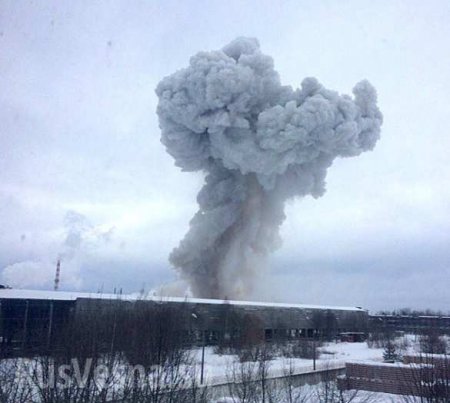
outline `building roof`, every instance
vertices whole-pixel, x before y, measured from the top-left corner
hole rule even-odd
[[[131,301],[144,300],[158,302],[185,302],[195,304],[225,304],[246,306],[265,307],[290,308],[305,309],[339,310],[350,311],[360,311],[364,312],[365,310],[359,307],[324,306],[316,305],[295,304],[251,301],[241,301],[214,299],[188,298],[178,297],[167,297],[144,294],[131,294],[125,295],[81,292],[63,291],[30,290],[20,289],[0,289],[0,299],[14,299],[43,300],[74,301],[78,299],[97,299],[118,300]]]

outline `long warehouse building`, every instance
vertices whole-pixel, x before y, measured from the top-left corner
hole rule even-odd
[[[139,306],[156,311],[165,310],[178,313],[177,325],[189,341],[193,343],[200,341],[213,345],[224,338],[238,337],[243,331],[243,327],[253,324],[260,332],[261,339],[267,341],[282,339],[309,338],[336,335],[343,332],[366,332],[369,312],[359,307],[341,307],[223,300],[107,294],[10,289],[0,289],[0,333],[3,352],[50,343],[53,336],[69,323],[74,321],[85,313],[95,313],[96,317],[109,312],[115,312],[119,309],[130,310]]]

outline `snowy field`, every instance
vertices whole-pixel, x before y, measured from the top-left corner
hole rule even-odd
[[[288,375],[304,374],[313,372],[313,359],[291,358],[282,356],[282,348],[274,348],[271,352],[273,358],[266,362],[268,370],[265,379],[278,378],[268,390],[277,397],[266,401],[281,403],[318,403],[322,402],[359,403],[396,403],[405,402],[405,397],[401,396],[363,391],[344,391],[342,396],[334,379],[329,381],[311,385],[307,384],[299,387],[299,383],[293,384]],[[240,403],[239,394],[234,385],[241,384],[240,373],[235,372],[233,379],[233,369],[238,368],[241,364],[237,355],[231,354],[218,354],[216,347],[205,347],[204,382],[208,387],[209,398],[208,403]],[[317,349],[319,356],[316,361],[316,370],[322,370],[344,368],[346,362],[382,363],[385,350],[381,348],[370,348],[366,342],[358,343],[338,342],[340,343],[326,343]],[[190,351],[195,367],[193,376],[199,381],[200,370],[202,359],[202,348],[196,348]],[[405,348],[402,353],[413,353],[418,351],[418,343],[413,336],[406,336],[396,341],[402,342]],[[254,372],[251,378],[243,379],[242,384],[247,383],[247,387],[257,376],[258,372]],[[20,359],[25,369],[29,359]],[[189,374],[190,365],[185,370],[181,368],[181,373]],[[290,400],[286,393],[292,394],[295,398]],[[3,362],[14,364],[15,360],[7,360]],[[258,371],[258,361],[253,368]],[[412,403],[416,401],[409,398],[408,402]],[[324,398],[324,394],[332,395]],[[228,396],[234,395],[234,400]],[[311,380],[309,374],[307,379]]]
[[[325,369],[340,368],[344,367],[346,362],[353,361],[375,362],[379,363],[383,362],[383,348],[369,348],[366,342],[354,343],[341,342],[339,343],[326,343],[318,349],[320,356],[316,362],[316,370]],[[205,379],[207,385],[217,385],[225,383],[231,379],[230,372],[234,363],[238,362],[238,356],[229,354],[220,355],[215,353],[213,347],[206,347],[205,352]],[[313,372],[313,361],[309,359],[289,358],[278,356],[269,361],[268,377],[279,377],[284,375],[291,364],[294,368],[294,374]],[[362,391],[346,391],[343,401],[357,403],[396,403],[405,402],[405,397],[391,394]],[[293,392],[297,397],[297,402],[312,403],[324,401],[322,394],[327,387],[321,383],[317,385],[306,385],[300,388],[295,388]],[[414,353],[418,349],[413,336],[405,336],[405,343],[407,347],[404,353]],[[196,364],[200,368],[202,352],[201,348],[193,350]],[[216,399],[213,403],[238,403],[238,401],[230,398]],[[289,402],[287,398],[281,395],[276,401],[280,403]],[[334,393],[339,393],[333,381]],[[410,396],[408,402],[414,402]]]
[[[367,392],[363,391],[356,392],[351,390],[348,394],[343,396],[343,402],[346,403],[419,403],[421,399],[415,399],[409,396],[407,401],[404,396],[393,395],[391,394]],[[297,399],[293,402],[306,403],[319,403],[326,400],[319,395],[321,388],[325,387],[322,385],[306,385],[301,392],[297,391]],[[228,398],[224,398],[215,400],[210,403],[239,403],[236,399]],[[334,399],[330,396],[328,402],[340,402],[338,397]],[[289,400],[281,398],[277,403],[289,403]]]
[[[347,343],[327,343],[323,346],[318,348],[320,355],[316,363],[316,369],[327,369],[344,367],[346,361],[365,360],[382,362],[383,358],[383,349],[369,348],[365,342],[361,343]],[[214,354],[214,347],[205,347],[205,361],[204,368],[206,381],[209,385],[227,382],[227,374],[234,362],[238,360],[237,355],[222,355]],[[313,371],[313,362],[311,359],[276,357],[269,362],[269,376],[282,376],[284,371],[291,362],[294,367],[295,374]],[[202,352],[200,348],[194,350],[196,364],[200,369]]]

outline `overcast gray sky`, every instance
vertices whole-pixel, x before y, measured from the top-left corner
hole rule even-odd
[[[373,310],[406,306],[449,310],[450,264],[450,173],[449,168],[450,132],[450,1],[34,1],[0,1],[0,258],[1,282],[24,288],[51,288],[57,257],[62,256],[61,287],[67,289],[112,291],[115,286],[130,292],[176,280],[166,257],[183,236],[196,209],[195,196],[204,181],[200,173],[181,173],[160,143],[154,90],[160,79],[187,65],[190,57],[198,51],[219,49],[237,36],[257,36],[263,52],[272,56],[283,83],[298,87],[305,76],[316,76],[328,88],[349,94],[355,83],[366,77],[377,89],[384,120],[381,139],[374,151],[353,159],[338,160],[328,172],[326,194],[318,200],[307,198],[290,201],[286,209],[287,219],[282,227],[283,245],[271,258],[270,269],[259,289],[259,299],[291,302],[363,306]]]

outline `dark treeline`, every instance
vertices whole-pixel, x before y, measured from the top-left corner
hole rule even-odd
[[[183,313],[166,306],[157,306],[139,302],[131,304],[113,303],[106,309],[103,305],[99,307],[94,300],[66,317],[58,326],[26,326],[27,338],[23,340],[23,351],[19,357],[0,360],[0,402],[40,402],[44,403],[125,401],[135,403],[144,402],[165,403],[206,401],[207,388],[199,388],[197,370],[191,351],[185,348],[185,335],[180,332],[181,322],[187,318]]]

